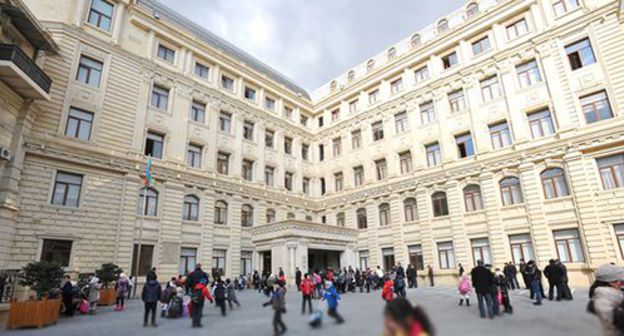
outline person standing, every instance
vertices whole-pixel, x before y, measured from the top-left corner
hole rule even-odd
[[[554,291],[556,287],[556,300],[560,301],[562,297],[562,284],[563,272],[562,268],[557,265],[554,259],[550,259],[548,265],[544,269],[544,275],[547,279],[549,284],[548,299],[549,301],[553,301]]]
[[[220,278],[217,278],[213,288],[214,298],[216,305],[220,308],[222,316],[226,317],[226,294],[226,290],[225,286]]]
[[[464,273],[465,271],[461,263],[458,264],[459,270],[459,277],[461,277]]]
[[[329,282],[325,284],[327,288],[328,287],[323,296],[323,300],[327,301],[328,309],[328,316],[329,316],[335,319],[336,323],[340,324],[345,322],[342,317],[337,311],[338,302],[340,299],[340,295],[337,293],[336,288],[333,283]]]
[[[282,314],[286,312],[285,305],[285,297],[286,291],[284,287],[285,284],[281,281],[276,281],[274,284],[273,292],[269,301],[263,304],[264,307],[271,305],[274,311],[273,323],[274,333],[275,336],[281,335],[285,333],[287,329],[282,319]]]
[[[125,273],[120,273],[119,278],[115,286],[117,294],[116,305],[114,309],[116,311],[123,311],[125,308],[125,298],[127,295],[127,293],[130,289],[129,280]]]
[[[486,311],[487,313],[487,317],[494,318],[493,303],[491,292],[492,287],[495,286],[493,273],[485,268],[482,260],[477,260],[477,266],[471,270],[472,285],[475,289],[477,297],[477,301],[481,318],[486,318]]]
[[[74,293],[74,287],[71,281],[71,277],[69,275],[65,275],[63,285],[61,289],[63,302],[65,307],[65,315],[71,318],[74,314],[74,305],[73,301]]]
[[[191,303],[191,308],[192,328],[198,328],[202,327],[201,318],[202,320],[204,304],[205,300],[209,300],[212,304],[213,300],[206,286],[206,280],[202,279],[199,283],[196,284],[191,294],[191,298],[190,305]]]
[[[146,282],[143,288],[141,297],[144,304],[144,313],[143,326],[147,327],[148,323],[148,319],[151,313],[151,323],[153,327],[157,327],[156,320],[156,310],[158,301],[162,293],[162,289],[160,284],[155,277],[155,273],[148,273]]]
[[[607,336],[621,336],[624,332],[622,321],[624,319],[622,307],[624,300],[624,294],[620,289],[620,284],[624,279],[624,269],[618,266],[610,264],[605,264],[597,268],[595,275],[595,281],[590,288],[589,292],[590,300],[586,310],[599,318],[602,328],[602,335]]]
[[[406,274],[408,281],[408,287],[411,288],[415,288],[417,287],[416,280],[416,271],[415,267],[411,264],[408,264],[407,271],[406,269]]]
[[[556,259],[555,262],[558,267],[560,267],[562,276],[562,280],[561,284],[562,290],[562,299],[567,300],[573,300],[572,292],[571,291],[568,284],[568,279],[567,270],[566,266],[562,263],[561,263],[559,259]]]
[[[508,288],[513,289],[511,290],[519,289],[519,285],[516,277],[517,271],[515,265],[510,261],[511,262],[505,264],[505,266],[503,270],[503,272],[508,281]]]
[[[526,273],[529,279],[531,286],[532,292],[535,298],[534,305],[541,305],[543,296],[543,291],[541,283],[541,277],[542,273],[541,272],[534,261],[530,260],[526,266]]]
[[[296,266],[295,279],[295,281],[298,291],[302,282],[302,273],[298,266],[297,268]]]
[[[500,293],[501,299],[501,303],[504,307],[504,313],[513,314],[513,308],[511,305],[508,289],[509,282],[506,278],[504,273],[497,268],[495,274],[495,282],[498,290],[496,294]],[[499,305],[498,299],[497,297],[494,304]]]
[[[470,307],[470,302],[469,302],[471,287],[470,279],[467,274],[463,274],[460,278],[460,281],[458,287],[458,289],[460,296],[459,306],[463,305],[464,299],[466,302],[466,306]]]
[[[190,273],[187,277],[185,281],[185,285],[190,289],[194,289],[196,285],[202,282],[202,280],[204,284],[208,284],[209,282],[209,277],[207,273],[202,270],[202,266],[199,262],[195,267],[194,271]]]
[[[99,284],[99,280],[96,276],[92,274],[93,275],[89,275],[88,294],[89,314],[95,314],[97,305],[99,300],[99,292],[102,286]]]
[[[430,264],[429,266],[428,264],[427,269],[427,274],[430,281],[430,286],[433,287],[434,287],[434,274],[433,269]]]
[[[520,259],[519,266],[519,270],[523,279],[524,285],[525,285],[525,289],[530,289],[530,280],[526,272],[526,264],[524,259]]]
[[[312,297],[314,290],[314,285],[312,282],[310,275],[306,273],[304,278],[298,289],[302,295],[302,314],[305,314],[305,310],[306,302],[308,303],[309,312],[312,313]]]
[[[387,302],[393,301],[394,297],[394,283],[391,278],[387,277],[383,286],[381,295],[383,299]]]

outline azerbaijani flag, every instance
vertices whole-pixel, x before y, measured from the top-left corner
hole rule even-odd
[[[143,180],[144,183],[146,187],[149,187],[153,185],[154,181],[152,175],[151,176],[152,159],[150,156],[148,159],[148,164],[147,162],[145,173],[145,177]]]

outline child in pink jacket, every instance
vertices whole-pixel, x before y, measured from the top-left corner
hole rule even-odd
[[[464,298],[466,301],[466,306],[470,306],[469,300],[470,296],[471,288],[471,281],[468,275],[464,274],[460,276],[460,281],[458,286],[458,290],[460,294],[460,298],[459,305],[463,305]]]

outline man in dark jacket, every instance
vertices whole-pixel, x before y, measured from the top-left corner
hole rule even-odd
[[[519,266],[519,270],[522,276],[524,284],[525,284],[525,289],[529,289],[531,288],[530,284],[530,280],[526,272],[526,264],[524,259],[520,259]]]
[[[556,298],[557,301],[560,301],[562,296],[562,289],[563,269],[558,265],[556,263],[554,259],[549,259],[549,265],[544,268],[544,275],[547,279],[549,284],[549,288],[548,297],[549,301],[553,301],[553,292],[555,288],[557,293]]]
[[[503,271],[508,281],[508,287],[513,290],[515,289],[519,289],[519,284],[516,277],[517,271],[515,265],[510,261],[511,262],[505,264]]]
[[[297,268],[296,266],[295,278],[295,282],[298,290],[302,282],[302,273],[298,266]]]
[[[492,272],[485,268],[482,260],[477,260],[477,266],[471,270],[472,285],[475,289],[480,314],[481,318],[485,318],[487,309],[487,317],[492,318],[494,317],[494,300],[491,293],[492,286],[495,286],[494,276]]]
[[[152,326],[156,327],[157,325],[155,321],[156,317],[156,310],[158,301],[161,296],[162,291],[160,283],[155,279],[155,274],[148,273],[147,280],[143,288],[142,295],[142,300],[143,300],[145,309],[144,314],[144,321],[143,326],[146,327],[148,322],[148,318],[151,313],[151,322]]]
[[[427,269],[428,267],[427,274],[430,281],[430,286],[433,287],[434,287],[434,274],[433,269],[430,264],[429,266],[428,264]]]
[[[534,305],[540,305],[543,297],[543,289],[541,283],[541,278],[542,274],[541,272],[533,260],[530,260],[526,266],[526,273],[529,279],[531,286],[532,292],[535,297]]]
[[[74,305],[73,301],[74,293],[74,287],[71,282],[71,278],[69,275],[65,275],[64,279],[64,283],[62,287],[62,295],[63,301],[65,308],[65,315],[70,317],[74,315]]]
[[[417,288],[417,271],[415,267],[411,264],[409,264],[407,269],[406,272],[406,276],[407,274],[409,288]]]
[[[209,277],[207,273],[202,270],[202,265],[198,263],[199,264],[196,264],[195,270],[188,275],[185,284],[188,288],[193,289],[197,286],[196,285],[201,283],[208,284],[209,282]]]
[[[567,300],[572,300],[573,298],[571,291],[568,284],[568,279],[567,270],[566,266],[565,266],[559,259],[555,260],[556,265],[561,268],[562,272],[562,299]]]

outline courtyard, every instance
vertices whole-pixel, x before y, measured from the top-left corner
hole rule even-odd
[[[540,307],[533,306],[526,290],[513,291],[511,298],[515,313],[491,320],[483,320],[478,317],[478,309],[474,300],[469,308],[457,305],[456,289],[448,287],[424,287],[408,290],[408,298],[425,307],[436,328],[438,335],[598,335],[600,331],[597,319],[584,310],[587,303],[587,290],[575,290],[575,300],[570,302],[546,302]],[[32,336],[112,335],[196,335],[217,333],[221,336],[240,335],[272,335],[271,317],[273,313],[269,307],[263,308],[262,304],[267,299],[262,295],[250,290],[239,293],[238,298],[242,305],[223,318],[214,306],[207,304],[204,310],[203,329],[191,329],[189,318],[174,320],[158,318],[158,328],[142,328],[142,304],[138,299],[131,300],[126,311],[121,313],[113,312],[112,307],[99,307],[97,316],[76,316],[72,318],[62,318],[57,325],[41,329],[23,329],[4,332],[12,336]],[[339,310],[346,320],[346,324],[336,325],[325,315],[322,328],[313,330],[307,325],[308,319],[300,313],[301,296],[291,288],[287,295],[287,313],[283,317],[289,329],[286,335],[381,335],[383,324],[382,314],[383,304],[379,292],[346,294],[342,298]]]

